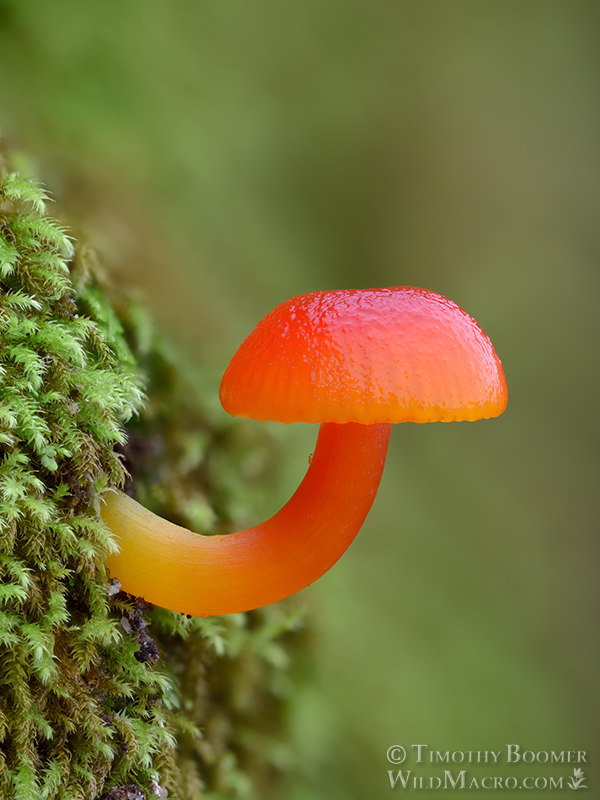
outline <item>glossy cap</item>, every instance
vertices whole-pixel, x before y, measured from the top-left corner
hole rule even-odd
[[[221,383],[220,398],[224,409],[234,416],[285,422],[383,423],[473,420],[501,415],[507,404],[507,386],[501,364],[490,341],[477,322],[455,303],[436,293],[415,287],[397,287],[388,289],[320,291],[292,298],[268,314],[245,340],[229,364]]]

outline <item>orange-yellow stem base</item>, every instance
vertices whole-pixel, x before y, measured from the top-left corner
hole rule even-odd
[[[314,455],[304,479],[288,503],[270,519],[255,527],[226,535],[202,536],[164,520],[119,491],[103,497],[102,518],[117,540],[121,552],[109,556],[107,566],[126,591],[169,609],[198,616],[219,615],[249,610],[275,602],[296,592],[315,581],[341,557],[359,530],[375,498],[385,461],[391,425],[387,424],[327,423],[321,425]]]

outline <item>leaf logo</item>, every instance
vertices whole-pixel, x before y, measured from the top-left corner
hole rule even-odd
[[[576,790],[584,788],[589,788],[585,784],[586,778],[584,772],[578,768],[573,769],[573,776],[568,778],[568,785],[570,789]]]

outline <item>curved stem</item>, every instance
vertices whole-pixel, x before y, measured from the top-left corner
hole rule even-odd
[[[306,475],[291,499],[272,517],[256,527],[226,535],[202,536],[164,520],[120,492],[106,494],[101,517],[117,538],[121,551],[108,557],[107,566],[127,592],[144,597],[157,605],[184,613],[200,616],[225,614],[248,610],[272,603],[298,591],[316,580],[340,558],[359,530],[374,500],[385,461],[390,431],[390,424],[324,423],[320,429],[315,451]]]

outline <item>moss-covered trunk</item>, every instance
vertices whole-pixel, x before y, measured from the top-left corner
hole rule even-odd
[[[108,576],[102,562],[113,543],[98,515],[102,492],[119,485],[157,512],[192,528],[210,533],[235,520],[236,494],[232,453],[262,447],[268,460],[268,443],[248,442],[209,412],[202,389],[164,344],[141,307],[112,292],[89,248],[76,244],[46,212],[46,198],[38,185],[10,170],[4,158],[0,175],[0,797],[4,800],[137,800],[154,797],[188,798],[269,797],[289,756],[285,748],[285,696],[290,692],[289,652],[300,645],[299,616],[293,603],[224,618],[194,619],[152,607],[119,591],[118,576]]]

